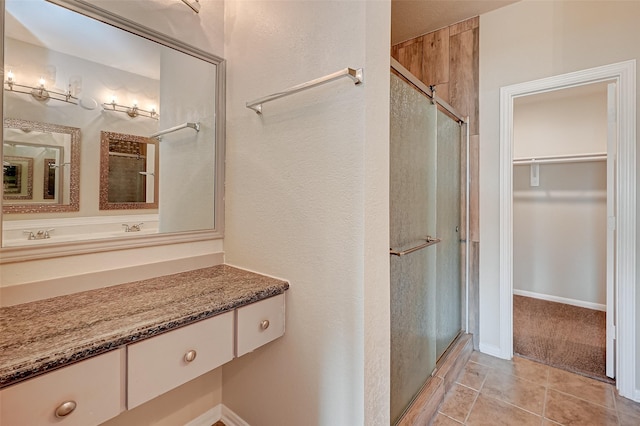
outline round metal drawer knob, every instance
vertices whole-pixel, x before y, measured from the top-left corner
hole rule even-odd
[[[187,363],[189,363],[195,360],[197,355],[197,354],[195,350],[190,350],[185,354],[184,359]]]
[[[263,320],[260,324],[260,328],[263,330],[265,330],[269,327],[270,323],[269,320]]]
[[[77,405],[75,401],[67,401],[59,405],[55,411],[55,416],[59,418],[62,418],[70,414],[76,409]]]

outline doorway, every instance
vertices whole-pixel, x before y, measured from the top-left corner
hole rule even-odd
[[[611,381],[615,374],[614,356],[606,357],[607,348],[612,356],[615,352],[615,343],[606,339],[607,319],[613,327],[613,312],[607,310],[607,288],[614,288],[613,269],[614,244],[604,244],[605,240],[614,242],[615,229],[607,229],[607,217],[614,217],[615,186],[607,184],[613,182],[615,163],[606,161],[615,157],[615,135],[611,135],[613,143],[608,144],[608,118],[615,124],[615,103],[611,105],[612,114],[608,114],[609,82],[598,82],[519,97],[514,100],[513,139],[513,342],[515,354],[555,367],[604,381]],[[615,94],[615,82],[610,90]]]
[[[500,344],[503,358],[513,358],[513,160],[513,119],[515,98],[598,82],[611,81],[615,83],[615,103],[617,115],[613,129],[617,138],[613,160],[616,164],[615,183],[615,217],[612,221],[616,231],[614,264],[613,269],[616,280],[613,294],[608,299],[614,314],[615,327],[607,330],[615,339],[615,365],[616,387],[622,396],[634,399],[636,375],[635,344],[636,325],[635,320],[636,237],[635,150],[635,81],[636,75],[635,60],[614,64],[504,87],[500,90],[501,116],[500,144],[501,148],[500,219],[501,232],[500,245]]]

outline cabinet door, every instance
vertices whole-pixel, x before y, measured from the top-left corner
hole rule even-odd
[[[123,395],[123,376],[121,372],[121,350],[112,351],[9,387],[0,391],[0,424],[9,426],[18,425],[42,425],[87,426],[96,425],[118,415],[124,406]]]
[[[127,346],[127,363],[128,381],[127,408],[131,409],[203,374],[220,366],[233,358],[234,332],[234,312],[228,312],[209,319],[201,321],[138,343]]]
[[[241,356],[283,335],[285,330],[285,295],[281,294],[237,309],[237,357]]]

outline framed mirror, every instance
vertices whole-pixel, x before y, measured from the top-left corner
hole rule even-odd
[[[101,134],[100,167],[100,210],[154,209],[158,208],[158,183],[159,163],[157,153],[157,140],[150,138],[113,132],[103,132]]]
[[[2,210],[4,214],[15,213],[75,212],[79,210],[79,195],[80,129],[61,125],[9,118],[4,120],[3,139],[3,162],[4,188]]]
[[[8,167],[2,200],[2,237],[0,263],[58,256],[60,252],[81,253],[221,238],[224,224],[224,131],[225,63],[223,59],[82,0],[0,0],[5,19],[3,52],[4,64],[2,115],[4,119],[77,129],[78,144],[83,145],[76,164],[70,147],[44,149],[32,165],[18,162],[17,157],[26,157],[4,142],[16,136],[3,134],[2,154]],[[29,241],[23,236],[26,229],[52,229],[56,230],[47,241]],[[115,183],[119,173],[113,168],[131,167],[131,158],[145,165]],[[123,224],[144,221],[144,232],[124,232]],[[28,197],[28,174],[33,172],[32,199],[11,197]],[[125,189],[137,195],[133,198],[123,198]],[[106,146],[108,138],[112,141],[112,153]],[[111,166],[114,175],[109,177],[107,163]],[[23,130],[13,126],[15,134]],[[137,8],[136,1],[127,7]]]

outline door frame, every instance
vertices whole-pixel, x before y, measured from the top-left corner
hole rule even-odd
[[[618,121],[617,125],[618,143],[616,154],[617,171],[616,200],[617,224],[615,274],[617,287],[615,304],[616,310],[616,386],[621,396],[640,401],[640,392],[636,384],[636,183],[636,61],[632,60],[508,86],[501,87],[500,92],[500,347],[502,358],[509,359],[513,357],[513,149],[513,107],[515,98],[604,81],[615,81],[617,86]]]

